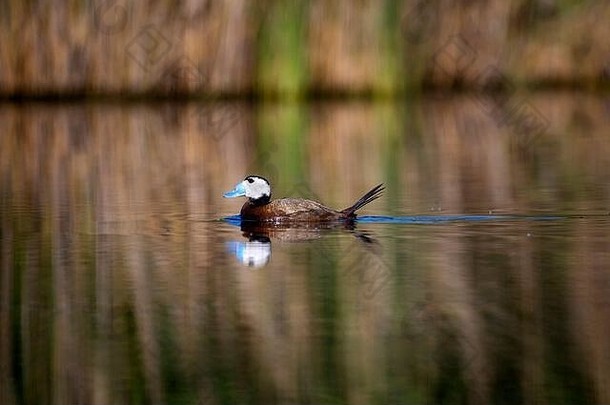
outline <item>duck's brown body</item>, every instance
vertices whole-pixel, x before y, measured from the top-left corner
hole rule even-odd
[[[249,201],[243,205],[240,213],[242,219],[269,222],[308,222],[331,221],[346,219],[341,212],[334,210],[314,201],[303,199],[287,198],[274,200],[264,205],[256,205]]]
[[[285,198],[271,201],[260,204],[255,201],[250,199],[243,205],[240,213],[242,220],[262,222],[273,222],[277,223],[296,222],[311,222],[315,223],[339,221],[353,221],[356,217],[356,211],[365,205],[380,197],[384,187],[380,184],[367,193],[351,206],[343,210],[339,211],[332,209],[312,200],[291,198]]]

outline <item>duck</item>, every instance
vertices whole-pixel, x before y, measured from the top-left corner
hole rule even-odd
[[[382,192],[385,188],[382,182],[366,193],[352,205],[342,210],[336,210],[328,207],[318,202],[307,199],[295,198],[286,198],[271,200],[271,185],[266,178],[256,175],[249,175],[230,191],[223,194],[224,198],[234,198],[244,196],[248,198],[242,207],[240,213],[240,219],[260,223],[310,223],[317,224],[335,222],[342,222],[349,223],[354,221],[357,216],[356,211],[382,196]]]

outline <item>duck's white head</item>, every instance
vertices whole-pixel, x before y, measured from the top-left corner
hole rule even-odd
[[[243,196],[247,197],[254,202],[265,203],[269,201],[271,197],[271,188],[269,182],[261,176],[252,175],[246,177],[243,181],[237,184],[234,189],[222,195],[226,198],[233,198]]]

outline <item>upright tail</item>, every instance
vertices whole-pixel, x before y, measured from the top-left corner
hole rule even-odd
[[[385,188],[383,184],[379,184],[364,195],[355,203],[351,206],[341,211],[341,214],[347,219],[352,219],[356,218],[356,211],[366,205],[373,201],[382,196],[382,193]]]

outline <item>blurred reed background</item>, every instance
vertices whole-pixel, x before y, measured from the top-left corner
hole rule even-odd
[[[378,179],[387,179],[388,195],[366,211],[377,213],[426,213],[438,205],[446,213],[487,212],[606,212],[610,202],[610,145],[607,141],[608,115],[598,96],[538,95],[533,101],[552,124],[542,136],[525,147],[509,129],[500,127],[467,95],[454,100],[430,98],[414,105],[356,103],[238,105],[231,112],[235,118],[229,132],[200,119],[200,104],[31,104],[0,109],[0,157],[2,266],[0,320],[0,403],[31,403],[320,403],[439,403],[455,397],[472,404],[489,403],[514,390],[524,404],[589,398],[592,403],[609,403],[610,355],[606,337],[610,326],[607,307],[610,234],[602,224],[582,220],[422,226],[373,226],[372,235],[384,236],[384,256],[381,265],[360,252],[353,237],[275,246],[272,265],[250,272],[224,252],[224,243],[237,235],[211,220],[237,211],[239,204],[222,201],[221,194],[246,172],[274,173],[277,195],[295,195],[291,187],[304,177],[329,205],[344,206]],[[387,277],[387,287],[369,294],[378,271]]]
[[[495,0],[491,1],[433,0],[335,1],[309,0],[280,1],[212,0],[150,1],[100,0],[28,1],[6,0],[0,7],[0,94],[5,97],[31,96],[102,95],[274,96],[291,97],[320,94],[394,95],[424,86],[453,87],[504,86],[506,82],[495,75],[481,77],[480,71],[491,65],[512,84],[532,86],[576,86],[590,88],[607,87],[610,71],[610,3],[598,0]],[[472,54],[467,67],[459,57],[449,63],[438,61],[438,52],[457,34]]]
[[[8,0],[0,2],[0,96],[7,99],[85,96],[142,98],[143,103],[0,103],[0,404],[79,403],[181,403],[203,405],[222,403],[492,403],[512,389],[523,403],[610,403],[609,295],[607,226],[584,219],[559,223],[528,222],[372,228],[385,239],[382,265],[358,254],[351,237],[274,247],[273,260],[262,272],[243,269],[224,249],[236,234],[215,220],[238,211],[241,202],[222,201],[221,194],[247,173],[260,173],[272,179],[276,196],[317,194],[328,205],[342,207],[378,181],[386,182],[386,195],[363,212],[390,215],[488,213],[607,213],[610,202],[610,126],[607,100],[593,92],[535,93],[522,98],[519,87],[576,87],[595,90],[607,88],[610,75],[610,5],[607,1],[540,0],[284,1],[105,0],[27,1]],[[280,98],[282,102],[148,103],[151,98]],[[390,285],[367,299],[367,281],[381,270]],[[446,97],[425,92],[428,88],[494,90],[487,95],[466,92]],[[384,99],[422,90],[420,100],[394,103]],[[292,101],[305,96],[320,96],[320,102],[309,104]],[[345,95],[377,100],[340,100]]]

